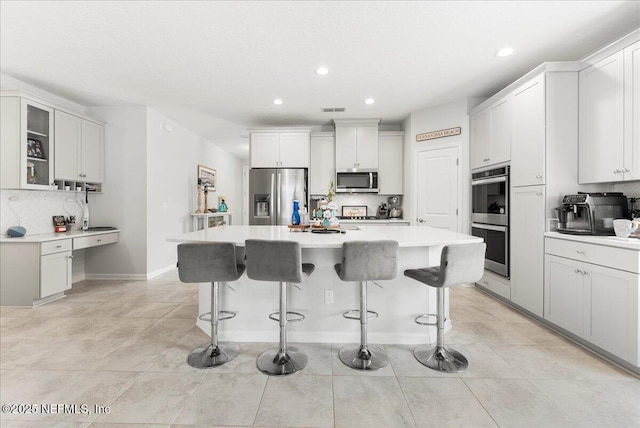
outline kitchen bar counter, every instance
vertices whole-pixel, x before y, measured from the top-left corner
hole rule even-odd
[[[245,239],[295,240],[301,244],[303,262],[315,263],[316,269],[300,288],[290,287],[289,309],[306,314],[304,322],[290,324],[288,334],[291,341],[340,343],[359,342],[360,323],[342,318],[342,313],[359,307],[359,288],[355,282],[341,282],[334,270],[334,265],[341,262],[341,246],[344,241],[390,239],[400,242],[398,274],[394,280],[379,282],[383,289],[370,282],[368,289],[369,309],[379,312],[380,316],[369,323],[369,338],[371,343],[395,344],[415,344],[435,340],[435,328],[419,326],[412,321],[419,314],[436,312],[436,290],[403,276],[404,269],[439,265],[441,249],[443,245],[479,242],[480,238],[424,226],[378,226],[372,225],[359,230],[348,230],[344,233],[322,234],[289,230],[286,226],[225,226],[192,232],[168,238],[173,242],[204,242],[227,241],[236,243],[241,261]],[[222,340],[278,342],[278,325],[268,320],[268,314],[278,309],[278,289],[276,283],[253,281],[245,275],[231,285],[236,291],[221,287],[221,309],[238,311],[238,316],[222,325],[220,336]],[[210,312],[210,284],[201,284],[199,292],[199,313]],[[209,331],[208,323],[195,320],[205,332]],[[448,314],[448,300],[445,312]]]

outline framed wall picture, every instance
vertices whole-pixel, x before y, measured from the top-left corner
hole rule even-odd
[[[209,191],[216,191],[216,170],[202,165],[198,165],[198,182],[204,186],[207,186]]]
[[[27,156],[29,157],[41,159],[45,159],[44,153],[41,141],[36,139],[28,138],[27,141]]]

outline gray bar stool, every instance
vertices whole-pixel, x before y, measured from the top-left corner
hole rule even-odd
[[[468,368],[468,361],[462,354],[450,348],[444,347],[444,288],[467,283],[474,283],[482,278],[484,271],[484,262],[486,247],[485,243],[466,244],[446,246],[442,249],[440,267],[417,269],[409,269],[404,271],[404,275],[437,289],[437,314],[424,314],[416,317],[415,322],[421,325],[437,326],[437,342],[435,347],[424,345],[417,346],[414,350],[414,356],[422,364],[434,370],[445,372],[458,372]],[[426,317],[435,317],[437,322],[433,323],[421,321]]]
[[[238,280],[245,270],[245,265],[237,263],[235,243],[221,242],[219,243],[189,243],[179,244],[177,248],[179,277],[182,282],[191,283],[211,282],[211,312],[200,315],[199,319],[211,322],[211,343],[196,348],[189,354],[187,361],[190,366],[198,368],[205,368],[218,366],[232,360],[238,356],[240,350],[236,344],[218,344],[218,322],[235,317],[235,312],[219,310],[219,283]]]
[[[360,320],[361,328],[361,339],[359,345],[346,345],[339,352],[339,357],[342,362],[349,367],[360,370],[377,370],[387,365],[389,361],[387,355],[382,346],[367,344],[367,324],[369,319],[378,317],[378,313],[367,310],[367,281],[395,279],[397,273],[398,242],[389,240],[379,240],[377,241],[351,241],[342,243],[343,263],[334,265],[336,272],[342,281],[360,281],[360,309],[348,311],[342,315],[346,318]]]
[[[287,311],[287,283],[302,283],[304,277],[309,276],[315,268],[314,264],[302,263],[301,250],[299,243],[291,241],[250,239],[245,241],[245,246],[247,266],[247,275],[251,280],[279,282],[279,311],[268,315],[271,320],[279,321],[280,331],[279,347],[265,351],[258,357],[256,365],[261,372],[270,375],[285,375],[297,372],[306,366],[308,359],[307,355],[296,347],[287,347],[286,328],[288,322],[302,321],[305,317],[300,313]],[[288,315],[295,316],[289,319]]]

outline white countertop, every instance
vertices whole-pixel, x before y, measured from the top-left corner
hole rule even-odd
[[[112,229],[114,230],[94,231],[86,231],[78,230],[67,232],[39,234],[28,234],[23,237],[9,237],[5,235],[0,236],[0,243],[37,243],[72,238],[92,236],[117,232],[119,232],[119,229]]]
[[[170,237],[167,241],[178,242],[233,242],[239,246],[244,246],[245,239],[291,240],[299,242],[302,248],[341,248],[342,242],[357,240],[394,240],[398,242],[400,247],[418,247],[481,242],[481,239],[473,236],[425,226],[379,226],[375,225],[367,226],[358,226],[360,230],[347,230],[343,233],[333,233],[325,234],[296,231],[290,231],[287,226],[252,226],[240,225],[238,226],[224,226],[205,229]]]
[[[586,243],[622,248],[640,251],[640,239],[636,238],[622,238],[614,236],[603,236],[581,235],[576,235],[564,234],[557,232],[546,232],[545,237],[568,240],[571,241]]]

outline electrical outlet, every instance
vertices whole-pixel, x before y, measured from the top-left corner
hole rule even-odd
[[[325,304],[333,304],[334,302],[334,291],[331,289],[326,289],[325,292],[324,301],[325,299]]]

